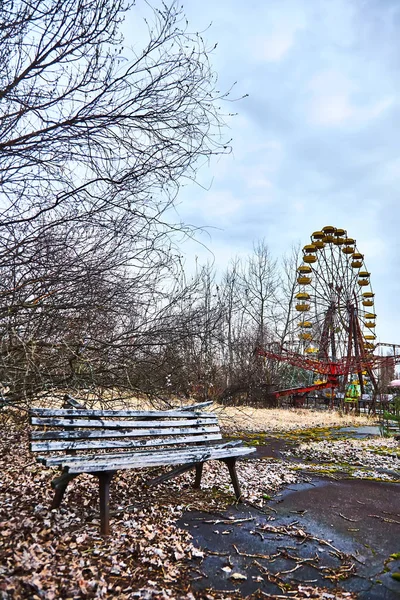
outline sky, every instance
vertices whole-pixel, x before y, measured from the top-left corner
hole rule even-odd
[[[233,256],[250,254],[256,240],[264,238],[274,256],[279,257],[297,243],[306,244],[312,232],[328,224],[343,228],[356,240],[359,251],[363,253],[376,297],[377,335],[380,341],[400,344],[400,261],[399,242],[400,210],[400,136],[398,130],[400,111],[400,2],[396,0],[270,0],[266,1],[210,0],[182,0],[191,31],[202,31],[210,46],[219,42],[210,59],[219,77],[219,89],[227,89],[236,81],[232,97],[249,96],[225,107],[238,114],[229,121],[228,137],[232,137],[232,153],[214,160],[198,172],[198,184],[186,185],[179,194],[179,215],[184,221],[210,229],[201,238],[208,250],[197,244],[186,244],[187,264],[197,257],[200,262],[213,261],[217,269],[224,270]]]

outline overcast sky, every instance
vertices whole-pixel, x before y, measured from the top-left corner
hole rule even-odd
[[[239,114],[230,121],[233,152],[200,171],[199,182],[207,189],[194,185],[185,188],[180,195],[179,212],[183,219],[197,225],[214,226],[210,239],[203,238],[214,255],[216,266],[223,269],[234,255],[250,253],[256,239],[265,238],[273,254],[279,257],[295,243],[308,244],[310,234],[328,224],[344,228],[356,239],[359,251],[365,254],[366,265],[371,272],[371,283],[376,294],[377,334],[380,341],[400,343],[400,260],[399,243],[400,135],[398,130],[400,74],[400,0],[281,0],[256,1],[222,0],[184,0],[184,8],[193,31],[207,30],[203,36],[211,43],[219,42],[211,58],[223,90],[237,80],[234,95],[250,94],[248,98],[226,108]],[[205,261],[208,254],[191,246],[188,251]]]

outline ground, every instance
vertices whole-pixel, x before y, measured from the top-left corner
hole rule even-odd
[[[98,532],[97,484],[95,478],[85,475],[74,481],[60,510],[49,511],[52,494],[50,482],[55,472],[37,463],[28,448],[28,429],[25,416],[14,412],[2,414],[0,503],[0,598],[4,600],[26,598],[51,600],[61,598],[326,598],[392,599],[400,595],[399,490],[399,448],[396,440],[368,436],[379,432],[368,417],[343,416],[329,411],[218,409],[227,432],[257,447],[257,457],[239,462],[238,472],[245,503],[236,505],[225,466],[218,463],[206,464],[201,490],[192,490],[193,474],[188,473],[166,484],[149,489],[145,483],[155,472],[137,471],[119,472],[112,484],[112,535],[103,539]]]

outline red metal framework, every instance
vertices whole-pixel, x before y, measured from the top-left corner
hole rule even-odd
[[[289,350],[283,347],[277,347],[275,343],[270,350],[260,348],[256,348],[255,353],[256,355],[286,363],[291,365],[326,377],[326,381],[318,383],[274,391],[276,397],[298,394],[300,395],[319,390],[338,387],[341,383],[340,376],[342,380],[347,380],[348,376],[355,373],[361,374],[367,372],[370,376],[371,381],[376,381],[372,371],[378,368],[394,366],[400,362],[400,355],[382,356],[363,353],[357,356],[349,354],[347,356],[335,361],[331,360],[327,360],[313,359],[298,353]],[[393,344],[381,344],[379,345],[393,346]]]

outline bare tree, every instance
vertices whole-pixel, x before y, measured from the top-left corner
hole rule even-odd
[[[207,50],[200,36],[191,34],[180,26],[182,16],[177,4],[154,11],[154,24],[148,26],[148,41],[145,48],[136,53],[122,48],[119,27],[129,7],[121,0],[35,0],[29,3],[24,0],[5,0],[0,7],[0,116],[0,169],[3,224],[32,220],[50,211],[59,218],[66,215],[70,218],[89,214],[96,219],[104,218],[105,211],[122,211],[136,218],[158,219],[162,210],[176,192],[181,176],[194,177],[199,158],[223,151],[226,147],[217,135],[220,119],[217,103],[221,96],[215,89],[216,80],[208,62]],[[166,196],[154,198],[155,190],[162,190]]]
[[[256,330],[256,343],[263,346],[267,337],[272,334],[271,326],[275,321],[275,314],[277,283],[278,284],[277,261],[273,259],[265,240],[260,240],[254,246],[253,253],[242,267],[240,274],[239,284],[241,292],[241,305],[249,320],[253,325]]]
[[[282,271],[279,288],[280,292],[281,319],[279,335],[279,339],[282,345],[289,341],[290,327],[292,323],[295,299],[295,293],[298,286],[297,283],[298,274],[297,269],[301,261],[301,247],[299,242],[297,245],[292,246],[290,253],[283,256],[282,263]]]
[[[170,294],[180,268],[175,239],[190,230],[182,223],[173,223],[168,210],[173,204],[183,176],[193,180],[200,162],[229,149],[220,136],[221,117],[219,101],[226,96],[216,90],[216,78],[208,61],[208,50],[199,34],[191,34],[176,3],[153,11],[152,22],[146,25],[147,43],[135,52],[122,47],[120,25],[132,5],[121,0],[4,0],[0,6],[0,268],[2,277],[0,288],[1,380],[11,388],[14,395],[34,395],[40,389],[70,385],[122,385],[122,381],[144,383],[135,366],[172,337],[172,315],[185,291],[176,289]]]

